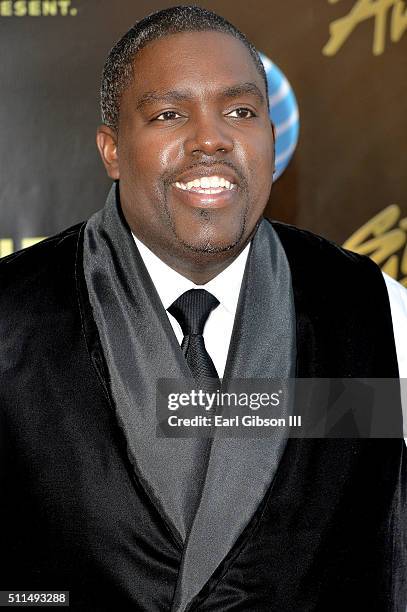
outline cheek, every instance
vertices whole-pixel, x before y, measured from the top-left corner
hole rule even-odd
[[[273,143],[270,139],[266,139],[259,134],[258,138],[251,141],[250,146],[248,142],[242,151],[245,159],[246,174],[248,181],[249,210],[248,217],[253,222],[257,221],[258,217],[262,214],[267,204],[269,197],[272,183],[273,169]]]
[[[273,164],[273,140],[271,134],[271,128],[264,127],[263,129],[257,129],[243,140],[235,142],[235,150],[237,155],[244,165],[252,171],[260,173],[259,179],[263,180],[268,175],[269,171]]]
[[[266,142],[261,146],[262,142],[258,142],[254,148],[246,149],[245,153],[247,162],[246,166],[248,171],[249,191],[252,195],[259,193],[263,193],[271,188],[273,169],[273,145]]]
[[[128,173],[146,186],[151,183],[159,183],[162,178],[168,173],[175,171],[179,166],[182,159],[182,146],[181,142],[162,133],[145,135],[142,132],[134,135],[131,143],[127,143],[122,152],[123,163]]]
[[[171,172],[178,168],[183,157],[183,150],[182,141],[175,139],[162,138],[154,141],[154,149],[156,152],[155,164],[160,167],[161,174]]]

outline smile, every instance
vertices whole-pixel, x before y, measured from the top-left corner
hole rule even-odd
[[[173,184],[179,189],[190,192],[211,195],[219,194],[225,191],[232,191],[237,189],[237,185],[220,176],[204,176],[185,183],[177,181]]]

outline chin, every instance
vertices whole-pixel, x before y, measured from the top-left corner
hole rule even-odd
[[[220,253],[229,253],[241,245],[245,235],[245,223],[244,219],[233,219],[225,223],[199,223],[190,224],[189,227],[173,227],[177,241],[180,242],[185,250],[201,253],[213,254]]]
[[[199,254],[199,253],[214,254],[229,253],[238,248],[242,241],[242,234],[225,237],[207,237],[199,240],[199,239],[192,241],[190,236],[183,239],[179,236],[178,238],[186,250]]]

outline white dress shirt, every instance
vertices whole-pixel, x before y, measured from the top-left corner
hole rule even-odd
[[[191,289],[205,289],[218,299],[219,305],[210,313],[204,328],[204,334],[205,347],[212,359],[219,376],[223,378],[238,300],[250,244],[248,244],[235,260],[223,271],[205,285],[197,285],[171,268],[159,258],[138,239],[133,235],[142,258],[165,309],[169,308],[174,301],[185,292]],[[180,345],[183,338],[182,330],[177,320],[167,311],[167,314]]]
[[[400,378],[407,379],[407,289],[388,275],[383,273],[386,284],[389,297],[394,332],[394,336],[398,361]]]
[[[204,285],[197,285],[171,268],[160,259],[133,234],[133,236],[144,263],[166,311],[180,345],[184,336],[177,320],[166,310],[186,290],[204,288],[215,296],[221,304],[209,314],[204,330],[204,339],[206,348],[213,361],[220,378],[223,378],[240,290],[250,245],[249,243],[236,259],[223,271],[213,279]],[[400,378],[407,379],[407,289],[387,275],[383,273],[389,297]]]

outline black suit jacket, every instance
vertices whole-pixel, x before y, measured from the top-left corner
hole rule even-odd
[[[0,265],[0,326],[1,504],[0,545],[3,566],[0,573],[1,590],[70,590],[72,609],[170,611],[184,550],[146,493],[127,457],[124,437],[116,421],[109,391],[109,380],[86,290],[81,261],[83,226],[76,226],[34,247],[6,258]],[[185,609],[202,611],[323,612],[349,609],[404,612],[406,601],[406,457],[403,440],[290,440],[287,444],[277,474],[246,528],[202,589]],[[297,377],[392,377],[398,374],[387,293],[379,269],[369,260],[346,252],[306,232],[275,223],[291,266],[297,321]]]

